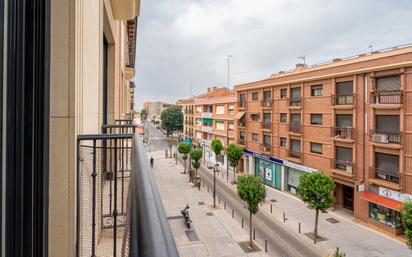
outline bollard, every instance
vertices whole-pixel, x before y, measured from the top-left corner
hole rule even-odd
[[[226,202],[224,202],[224,209],[226,209]]]
[[[207,192],[209,192],[209,186],[207,186]]]
[[[218,196],[218,202],[220,205],[220,196]]]
[[[205,187],[205,183],[203,181],[203,189]]]
[[[265,252],[268,252],[267,247],[267,240],[265,240]]]
[[[253,229],[253,240],[255,240],[255,229]]]
[[[272,213],[272,203],[270,206],[270,213]]]
[[[285,224],[286,220],[285,211],[284,213],[283,211],[283,221]]]
[[[244,219],[242,217],[242,228],[244,228]]]
[[[300,235],[301,231],[301,222],[298,222],[298,232]]]
[[[234,217],[234,209],[232,209],[232,220]]]

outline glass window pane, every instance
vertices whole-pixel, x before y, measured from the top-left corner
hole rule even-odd
[[[341,147],[337,147],[335,148],[336,156],[336,160],[343,161],[353,162],[352,161],[352,148]]]
[[[400,89],[400,76],[390,76],[392,77],[387,77],[377,78],[376,81],[377,89],[385,91],[398,90]]]
[[[349,82],[340,82],[336,83],[336,93],[338,96],[351,95],[353,94],[353,82],[351,81],[347,81]]]

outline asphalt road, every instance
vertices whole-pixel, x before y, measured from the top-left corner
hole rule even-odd
[[[157,129],[152,125],[150,121],[146,121],[144,126],[145,130],[145,136],[149,137],[148,144],[149,145],[145,145],[146,151],[148,152],[164,150],[168,150],[169,146],[165,136],[162,133],[162,132]]]
[[[304,243],[292,232],[286,229],[280,224],[272,218],[272,219],[262,212],[258,212],[253,218],[252,222],[257,234],[260,237],[268,240],[268,251],[272,256],[291,257],[311,257],[320,256],[320,253],[317,252],[309,246]],[[221,197],[221,201],[226,201],[229,207],[236,209],[236,215],[240,215],[246,221],[245,226],[249,226],[249,211],[246,209],[244,201],[240,199],[236,192],[227,187],[224,183],[218,179],[216,179],[216,195]],[[199,173],[206,186],[208,184],[212,192],[213,186],[213,173],[202,167],[202,171]],[[221,174],[215,174],[218,176]]]

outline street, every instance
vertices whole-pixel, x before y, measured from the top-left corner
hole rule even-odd
[[[167,142],[166,138],[162,133],[162,132],[155,128],[150,121],[151,120],[147,120],[144,124],[145,138],[148,138],[148,143],[147,145],[145,144],[146,151],[149,152],[163,150],[169,150],[168,142]]]

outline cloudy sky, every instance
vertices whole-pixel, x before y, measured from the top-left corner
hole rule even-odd
[[[300,60],[296,57],[305,55],[307,65],[327,61],[333,58],[349,56],[369,51],[370,44],[374,50],[412,42],[412,0],[228,0],[142,0],[141,13],[138,27],[136,92],[137,110],[141,109],[143,100],[158,100],[170,102],[190,96],[192,84],[193,94],[204,92],[208,86],[227,86],[227,54],[233,55],[230,62],[230,86],[263,79],[278,71],[292,69]]]

